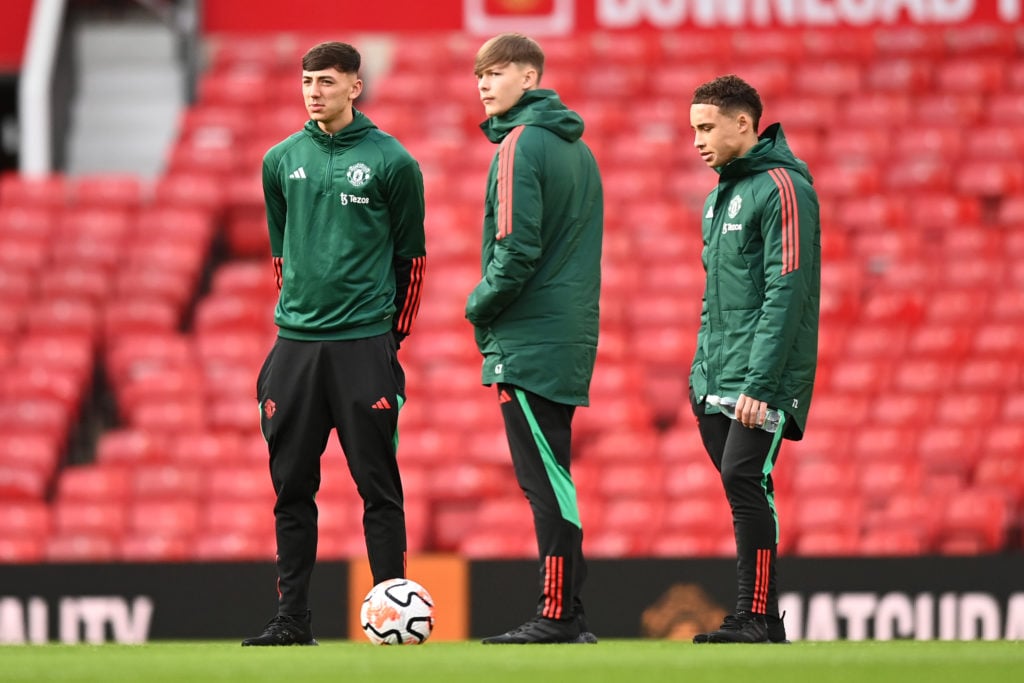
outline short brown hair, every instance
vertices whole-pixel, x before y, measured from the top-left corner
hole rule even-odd
[[[361,64],[361,57],[359,52],[352,46],[346,43],[331,41],[318,44],[309,49],[302,58],[302,70],[307,71],[319,71],[334,68],[343,73],[358,74]]]
[[[759,94],[754,88],[737,76],[730,74],[716,78],[695,88],[691,104],[706,104],[717,106],[724,113],[734,113],[738,111],[742,111],[751,115],[754,130],[758,129],[759,121],[763,112],[763,107]]]
[[[516,33],[504,33],[491,38],[481,46],[476,56],[474,67],[474,73],[479,76],[485,70],[493,66],[511,63],[533,66],[537,71],[538,83],[543,74],[545,55],[539,44],[534,40],[522,34]]]

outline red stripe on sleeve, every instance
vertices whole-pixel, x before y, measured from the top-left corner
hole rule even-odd
[[[498,224],[496,238],[500,240],[512,232],[514,169],[516,143],[525,126],[519,126],[514,128],[501,144],[499,152],[498,175],[498,206],[496,212]]]
[[[281,291],[283,284],[283,257],[273,257],[272,260],[276,287],[278,292]]]
[[[398,312],[396,328],[401,334],[409,334],[419,309],[422,287],[423,277],[425,270],[425,256],[413,257],[410,273],[410,279],[402,310]]]
[[[777,186],[780,197],[782,232],[782,276],[799,268],[799,218],[795,190],[790,175],[784,169],[776,168],[768,172]]]

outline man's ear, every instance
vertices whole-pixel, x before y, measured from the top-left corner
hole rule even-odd
[[[537,87],[539,80],[537,70],[533,67],[526,67],[523,72],[523,90],[530,90]]]
[[[750,114],[741,111],[736,118],[736,128],[742,133],[746,133],[754,130],[754,120],[750,118]]]
[[[362,79],[358,79],[353,83],[350,95],[350,100],[353,101],[357,99],[361,93],[363,88],[363,83]]]

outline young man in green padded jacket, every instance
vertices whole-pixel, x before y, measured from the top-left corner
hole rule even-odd
[[[540,595],[534,618],[509,632],[483,640],[485,644],[588,643],[597,642],[585,625],[580,592],[586,573],[582,549],[582,531],[570,466],[571,423],[576,406],[587,406],[598,335],[603,205],[601,179],[593,155],[581,138],[584,123],[576,113],[566,108],[554,91],[539,88],[545,57],[537,42],[520,34],[501,34],[483,44],[474,63],[479,95],[488,118],[481,126],[488,139],[499,146],[488,175],[483,226],[482,278],[467,298],[466,317],[474,326],[478,347],[483,357],[482,384],[495,386],[517,479],[532,509],[539,551]]]
[[[302,59],[302,90],[309,118],[303,129],[268,150],[263,163],[263,183],[271,249],[280,296],[274,313],[279,335],[258,376],[257,387],[262,432],[268,445],[275,502],[278,581],[278,612],[261,635],[245,640],[242,645],[315,645],[309,618],[309,585],[317,551],[317,510],[315,498],[320,482],[320,462],[331,428],[335,428],[364,505],[363,523],[369,563],[375,583],[405,575],[406,532],[402,486],[396,458],[398,412],[405,399],[405,376],[396,354],[418,311],[425,261],[423,181],[419,166],[397,140],[382,131],[352,105],[362,90],[359,53],[349,44],[329,42],[312,47]]]
[[[690,375],[690,399],[705,447],[719,472],[731,507],[738,555],[736,613],[727,616],[720,629],[695,636],[697,643],[788,642],[779,612],[775,570],[778,531],[771,474],[783,438],[798,440],[803,436],[816,373],[820,286],[820,230],[818,202],[806,164],[793,156],[778,123],[757,134],[762,106],[757,90],[731,74],[697,87],[692,100],[690,118],[695,147],[705,163],[719,174],[718,184],[706,199],[703,211],[703,262],[707,276],[696,352]],[[765,430],[770,411],[780,417],[776,431]]]

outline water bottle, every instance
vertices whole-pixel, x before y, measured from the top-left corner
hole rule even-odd
[[[727,397],[722,397],[715,395],[707,395],[706,402],[710,405],[718,407],[722,413],[731,419],[736,420],[735,410],[737,402],[737,398]],[[777,430],[781,420],[780,410],[769,407],[766,412],[766,417],[764,423],[759,428],[769,433],[773,433]]]

